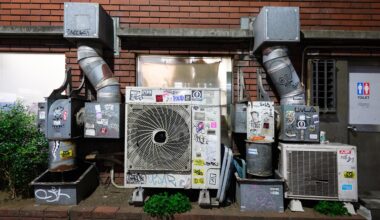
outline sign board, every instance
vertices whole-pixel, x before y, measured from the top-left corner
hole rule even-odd
[[[363,67],[363,68],[357,67],[359,68],[352,68],[349,75],[349,124],[354,125],[380,125],[380,69]]]

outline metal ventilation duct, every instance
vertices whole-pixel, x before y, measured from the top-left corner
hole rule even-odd
[[[268,47],[263,50],[263,60],[264,66],[274,85],[281,98],[280,103],[282,105],[305,105],[305,91],[295,70],[288,56],[286,47],[276,46],[274,47]]]
[[[106,62],[105,62],[101,56],[101,47],[93,44],[82,43],[78,45],[78,50],[77,55],[79,64],[86,76],[97,91],[97,101],[100,102],[105,103],[120,102],[121,98],[120,91],[120,86],[117,78],[111,76],[114,75]]]

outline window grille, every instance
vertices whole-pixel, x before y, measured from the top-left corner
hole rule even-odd
[[[312,61],[312,71],[311,96],[311,104],[319,107],[321,113],[327,113],[336,112],[336,69],[335,60],[331,59],[316,59]]]

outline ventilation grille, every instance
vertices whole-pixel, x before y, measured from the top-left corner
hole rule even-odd
[[[307,151],[290,151],[288,154],[288,165],[287,169],[289,174],[289,190],[288,194],[292,196],[306,196],[329,197],[338,198],[338,186],[337,163],[337,157],[336,152]]]
[[[312,86],[311,101],[313,105],[319,106],[321,112],[336,112],[336,73],[335,60],[330,60],[332,59],[326,60],[318,59],[312,61],[313,69],[312,68],[313,73]]]
[[[127,165],[129,170],[164,171],[189,171],[191,167],[190,165],[191,155],[191,109],[189,106],[167,105],[128,105],[127,126]]]

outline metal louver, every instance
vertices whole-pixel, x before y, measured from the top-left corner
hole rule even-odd
[[[289,160],[287,167],[289,178],[288,184],[290,188],[288,192],[290,196],[310,196],[321,197],[338,198],[338,179],[336,162],[337,160],[337,156],[336,152],[310,151],[289,151],[287,155]]]
[[[130,104],[127,108],[127,152],[127,165],[129,170],[162,171],[190,171],[191,167],[191,107],[187,105],[142,105],[138,104],[134,105]]]

